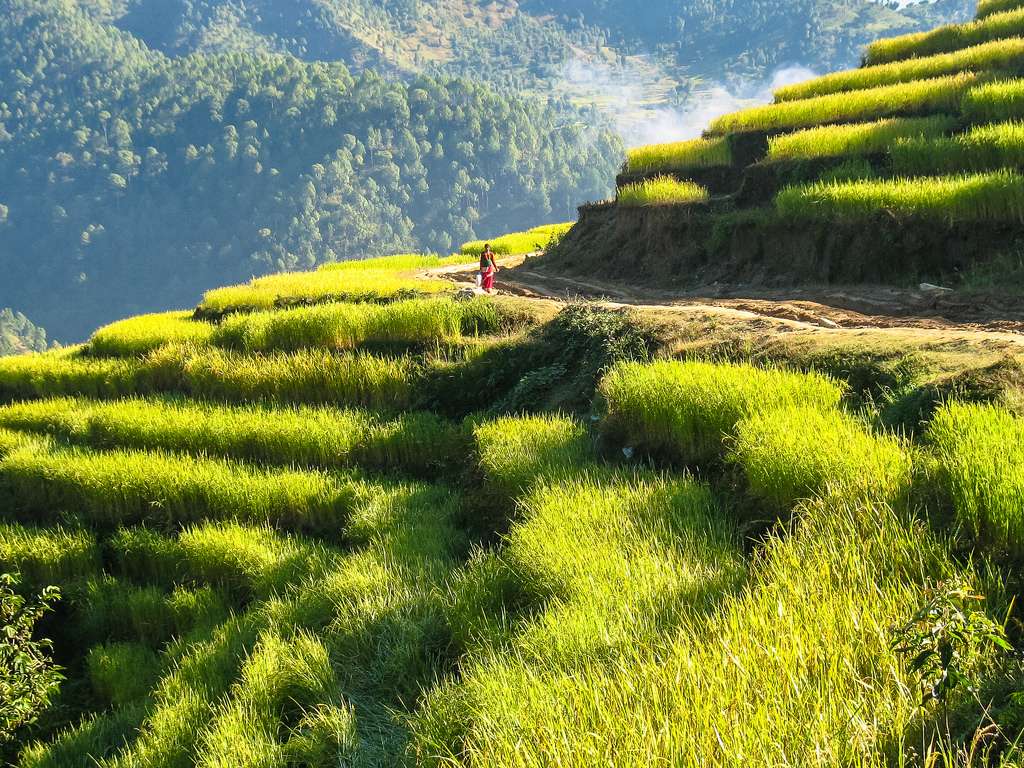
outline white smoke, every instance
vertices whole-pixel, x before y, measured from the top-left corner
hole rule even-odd
[[[695,91],[681,107],[670,107],[657,103],[663,100],[663,87],[657,81],[657,72],[642,72],[636,66],[612,68],[605,64],[597,64],[575,57],[565,65],[563,88],[594,102],[614,120],[617,129],[627,147],[697,138],[715,118],[746,107],[772,102],[774,90],[815,77],[815,73],[806,67],[792,66],[778,69],[763,81],[749,81],[729,86],[719,83],[711,83]]]

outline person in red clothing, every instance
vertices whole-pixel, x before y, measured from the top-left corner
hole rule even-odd
[[[486,244],[482,253],[480,263],[481,287],[489,294],[493,293],[495,275],[498,271],[495,256],[489,244]]]

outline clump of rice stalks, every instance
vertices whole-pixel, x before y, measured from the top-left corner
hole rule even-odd
[[[1014,79],[983,84],[968,91],[963,100],[962,111],[965,118],[973,123],[983,123],[1019,119],[1024,118],[1024,79]]]
[[[465,334],[488,333],[499,329],[500,317],[492,302],[483,298],[457,302],[446,298],[397,302],[386,305],[341,303],[277,311],[230,316],[216,329],[212,340],[215,345],[249,352],[290,351],[306,348],[321,348],[335,350],[350,350],[365,344],[392,345],[419,345],[455,341]]]
[[[887,63],[880,65],[838,72],[780,89],[775,92],[775,102],[779,103],[843,92],[860,90],[967,72],[1015,71],[1020,69],[1020,60],[1024,53],[1024,39],[1015,38],[989,42],[948,53]]]
[[[505,417],[477,425],[473,430],[480,459],[480,467],[488,483],[510,499],[527,489],[539,476],[551,477],[580,466],[593,458],[591,442],[585,427],[570,417],[539,415],[528,417]]]
[[[190,313],[182,311],[142,315],[119,321],[104,327],[95,332],[84,350],[89,354],[96,356],[121,357],[140,356],[168,343],[207,344],[214,332],[214,326],[204,322],[194,321]]]
[[[74,350],[61,350],[42,353],[0,357],[0,399],[10,400],[71,394],[80,394],[92,397],[115,397],[129,394],[135,391],[137,383],[138,360],[132,359],[90,358],[77,355]]]
[[[256,279],[247,284],[220,288],[206,292],[197,312],[204,316],[219,316],[230,312],[264,310],[287,306],[345,301],[380,301],[419,294],[437,294],[453,290],[454,283],[440,279],[420,279],[411,274],[402,274],[398,270],[367,267],[363,269],[334,269],[309,272],[276,274]]]
[[[658,454],[682,463],[697,464],[715,461],[724,454],[723,438],[734,433],[737,423],[749,415],[790,405],[800,405],[823,409],[835,408],[843,395],[843,387],[825,376],[758,368],[747,365],[721,365],[699,362],[660,361],[652,364],[622,363],[613,368],[601,383],[600,392],[606,404],[607,414],[603,428],[607,435],[627,446]]]
[[[934,445],[939,461],[941,481],[952,498],[957,518],[974,536],[983,547],[1008,553],[1015,558],[1024,557],[1024,421],[997,406],[952,403],[939,410],[929,426],[928,438]]]
[[[458,255],[444,257],[432,254],[399,254],[394,255],[362,259],[354,259],[323,264],[318,267],[318,271],[336,271],[347,272],[380,271],[391,273],[400,273],[463,264],[464,260]]]
[[[780,410],[755,413],[739,423],[730,457],[743,468],[751,493],[773,504],[779,510],[791,509],[799,500],[820,496],[898,504],[905,500],[911,482],[912,458],[908,449],[897,438],[873,436],[858,420],[842,412],[802,407],[793,407]]]
[[[25,584],[37,589],[52,585],[57,585],[65,588],[93,577],[99,573],[101,565],[100,554],[95,535],[88,531],[68,529],[59,526],[52,528],[27,527],[12,523],[0,523],[0,572],[18,572]]]
[[[892,118],[866,123],[857,123],[846,125],[829,125],[771,137],[769,141],[768,160],[773,161],[801,160],[826,157],[862,156],[885,153],[901,139],[930,139],[940,137],[955,127],[957,121],[948,115],[920,118]]]
[[[883,211],[901,216],[914,216],[940,221],[1002,221],[1011,222],[1024,220],[1024,177],[1012,170],[1001,170],[989,173],[933,178],[907,178],[817,183],[785,188],[776,197],[776,209],[780,215],[791,218],[858,219],[875,215]]]
[[[651,145],[630,149],[627,154],[627,159],[624,169],[626,173],[646,173],[650,172],[728,166],[732,165],[732,153],[728,140],[723,137],[710,139],[697,139],[679,142]]]
[[[991,15],[1021,8],[1024,3],[1022,0],[979,0],[977,7],[976,19],[984,19]]]
[[[958,50],[990,41],[1016,37],[1024,33],[1024,9],[1016,8],[1002,12],[993,13],[973,22],[941,26],[929,31],[879,40],[869,45],[865,52],[864,59],[866,66],[874,66],[891,62]]]
[[[105,705],[120,707],[142,700],[147,696],[160,675],[160,662],[157,656],[150,648],[136,643],[115,643],[92,647],[86,657],[86,670],[95,694]]]
[[[638,182],[619,188],[616,201],[621,205],[631,207],[698,203],[707,201],[709,197],[707,189],[693,182],[681,181],[669,176],[657,176],[659,177]]]
[[[961,100],[966,92],[979,81],[979,76],[972,74],[960,74],[843,93],[833,94],[753,108],[725,115],[712,123],[708,134],[717,135],[740,131],[768,131],[803,128],[835,123],[859,122],[889,117],[956,113],[959,109]]]
[[[1007,167],[1024,165],[1024,122],[1015,121],[973,127],[965,133],[946,138],[934,138],[919,137],[896,141],[891,148],[892,167],[897,173],[907,175],[922,175],[971,171],[989,171]]]
[[[490,244],[492,251],[497,255],[516,255],[545,250],[550,241],[559,239],[574,226],[574,222],[545,225],[534,228],[522,233],[514,233],[501,236],[491,240],[478,240],[465,243],[460,247],[460,253],[464,256],[479,257],[486,244]]]

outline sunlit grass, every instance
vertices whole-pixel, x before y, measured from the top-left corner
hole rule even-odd
[[[645,173],[678,169],[728,166],[732,164],[732,153],[727,139],[723,138],[695,139],[687,141],[644,146],[628,150],[625,173]]]
[[[770,137],[768,160],[801,160],[825,157],[840,157],[885,154],[899,139],[929,139],[939,137],[956,127],[956,120],[948,115],[920,118],[891,118],[872,122],[822,126]]]
[[[979,0],[977,7],[976,18],[982,19],[994,14],[1016,9],[1021,8],[1024,3],[1022,0]]]
[[[921,175],[951,173],[967,171],[988,171],[1024,165],[1024,121],[1008,122],[976,126],[961,134],[946,138],[924,137],[908,138],[894,143],[890,150],[893,168],[897,173],[905,175]]]
[[[94,534],[85,530],[59,527],[49,528],[28,527],[12,523],[0,523],[0,572],[18,572],[23,582],[37,589],[51,585],[66,586],[93,578],[100,570],[101,562],[98,544]]]
[[[777,211],[785,218],[858,219],[885,212],[902,216],[914,216],[940,221],[1004,221],[1011,222],[1024,220],[1024,177],[1012,170],[1000,170],[994,172],[960,176],[829,182],[819,182],[808,185],[788,187],[778,194],[775,202]]]
[[[970,90],[964,97],[962,108],[965,118],[975,123],[984,123],[1020,119],[1024,119],[1024,79],[1013,79],[983,84]]]
[[[960,74],[843,93],[833,94],[753,108],[725,115],[712,123],[709,132],[716,135],[737,131],[799,129],[834,123],[861,122],[890,117],[904,117],[956,113],[964,94],[980,80],[976,74]]]
[[[483,251],[485,245],[489,244],[496,255],[513,255],[524,254],[544,250],[552,239],[558,239],[574,226],[574,221],[568,223],[545,225],[531,229],[526,232],[506,234],[490,240],[480,240],[464,243],[460,248],[460,253],[465,257],[479,257]]]
[[[617,200],[621,206],[636,207],[694,203],[707,201],[709,197],[707,189],[693,182],[681,181],[666,175],[630,184],[618,189]]]
[[[932,30],[879,40],[867,46],[864,58],[867,65],[872,66],[917,57],[924,57],[946,52],[955,51],[990,41],[1016,37],[1024,33],[1024,9],[1015,8],[1003,12],[993,13],[979,20],[966,23],[941,26]]]
[[[190,312],[169,312],[157,314],[142,315],[115,322],[96,331],[91,338],[86,348],[89,354],[98,356],[121,357],[140,356],[165,344],[186,342],[200,344],[208,342],[214,333],[214,326],[204,322],[194,321]]]
[[[967,72],[1016,71],[1021,69],[1021,59],[1024,55],[1024,38],[991,41],[952,52],[898,61],[834,73],[780,89],[775,92],[775,101],[779,103],[843,92],[860,90]]]

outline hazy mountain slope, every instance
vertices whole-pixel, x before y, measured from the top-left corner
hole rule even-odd
[[[41,352],[47,349],[46,333],[44,329],[36,326],[20,312],[16,312],[8,308],[2,308],[0,312],[0,356],[33,351]]]
[[[544,104],[505,97],[474,83],[414,78],[407,81],[385,80],[371,71],[355,77],[341,64],[310,63],[268,54],[192,55],[173,59],[68,4],[38,0],[6,0],[0,20],[0,124],[0,175],[6,180],[0,199],[9,211],[0,234],[0,263],[9,279],[0,284],[0,305],[24,306],[60,340],[78,338],[98,322],[129,312],[192,303],[203,288],[270,270],[308,266],[321,261],[413,249],[445,250],[472,236],[567,217],[581,198],[604,196],[622,150],[594,116],[582,116],[564,104]]]

